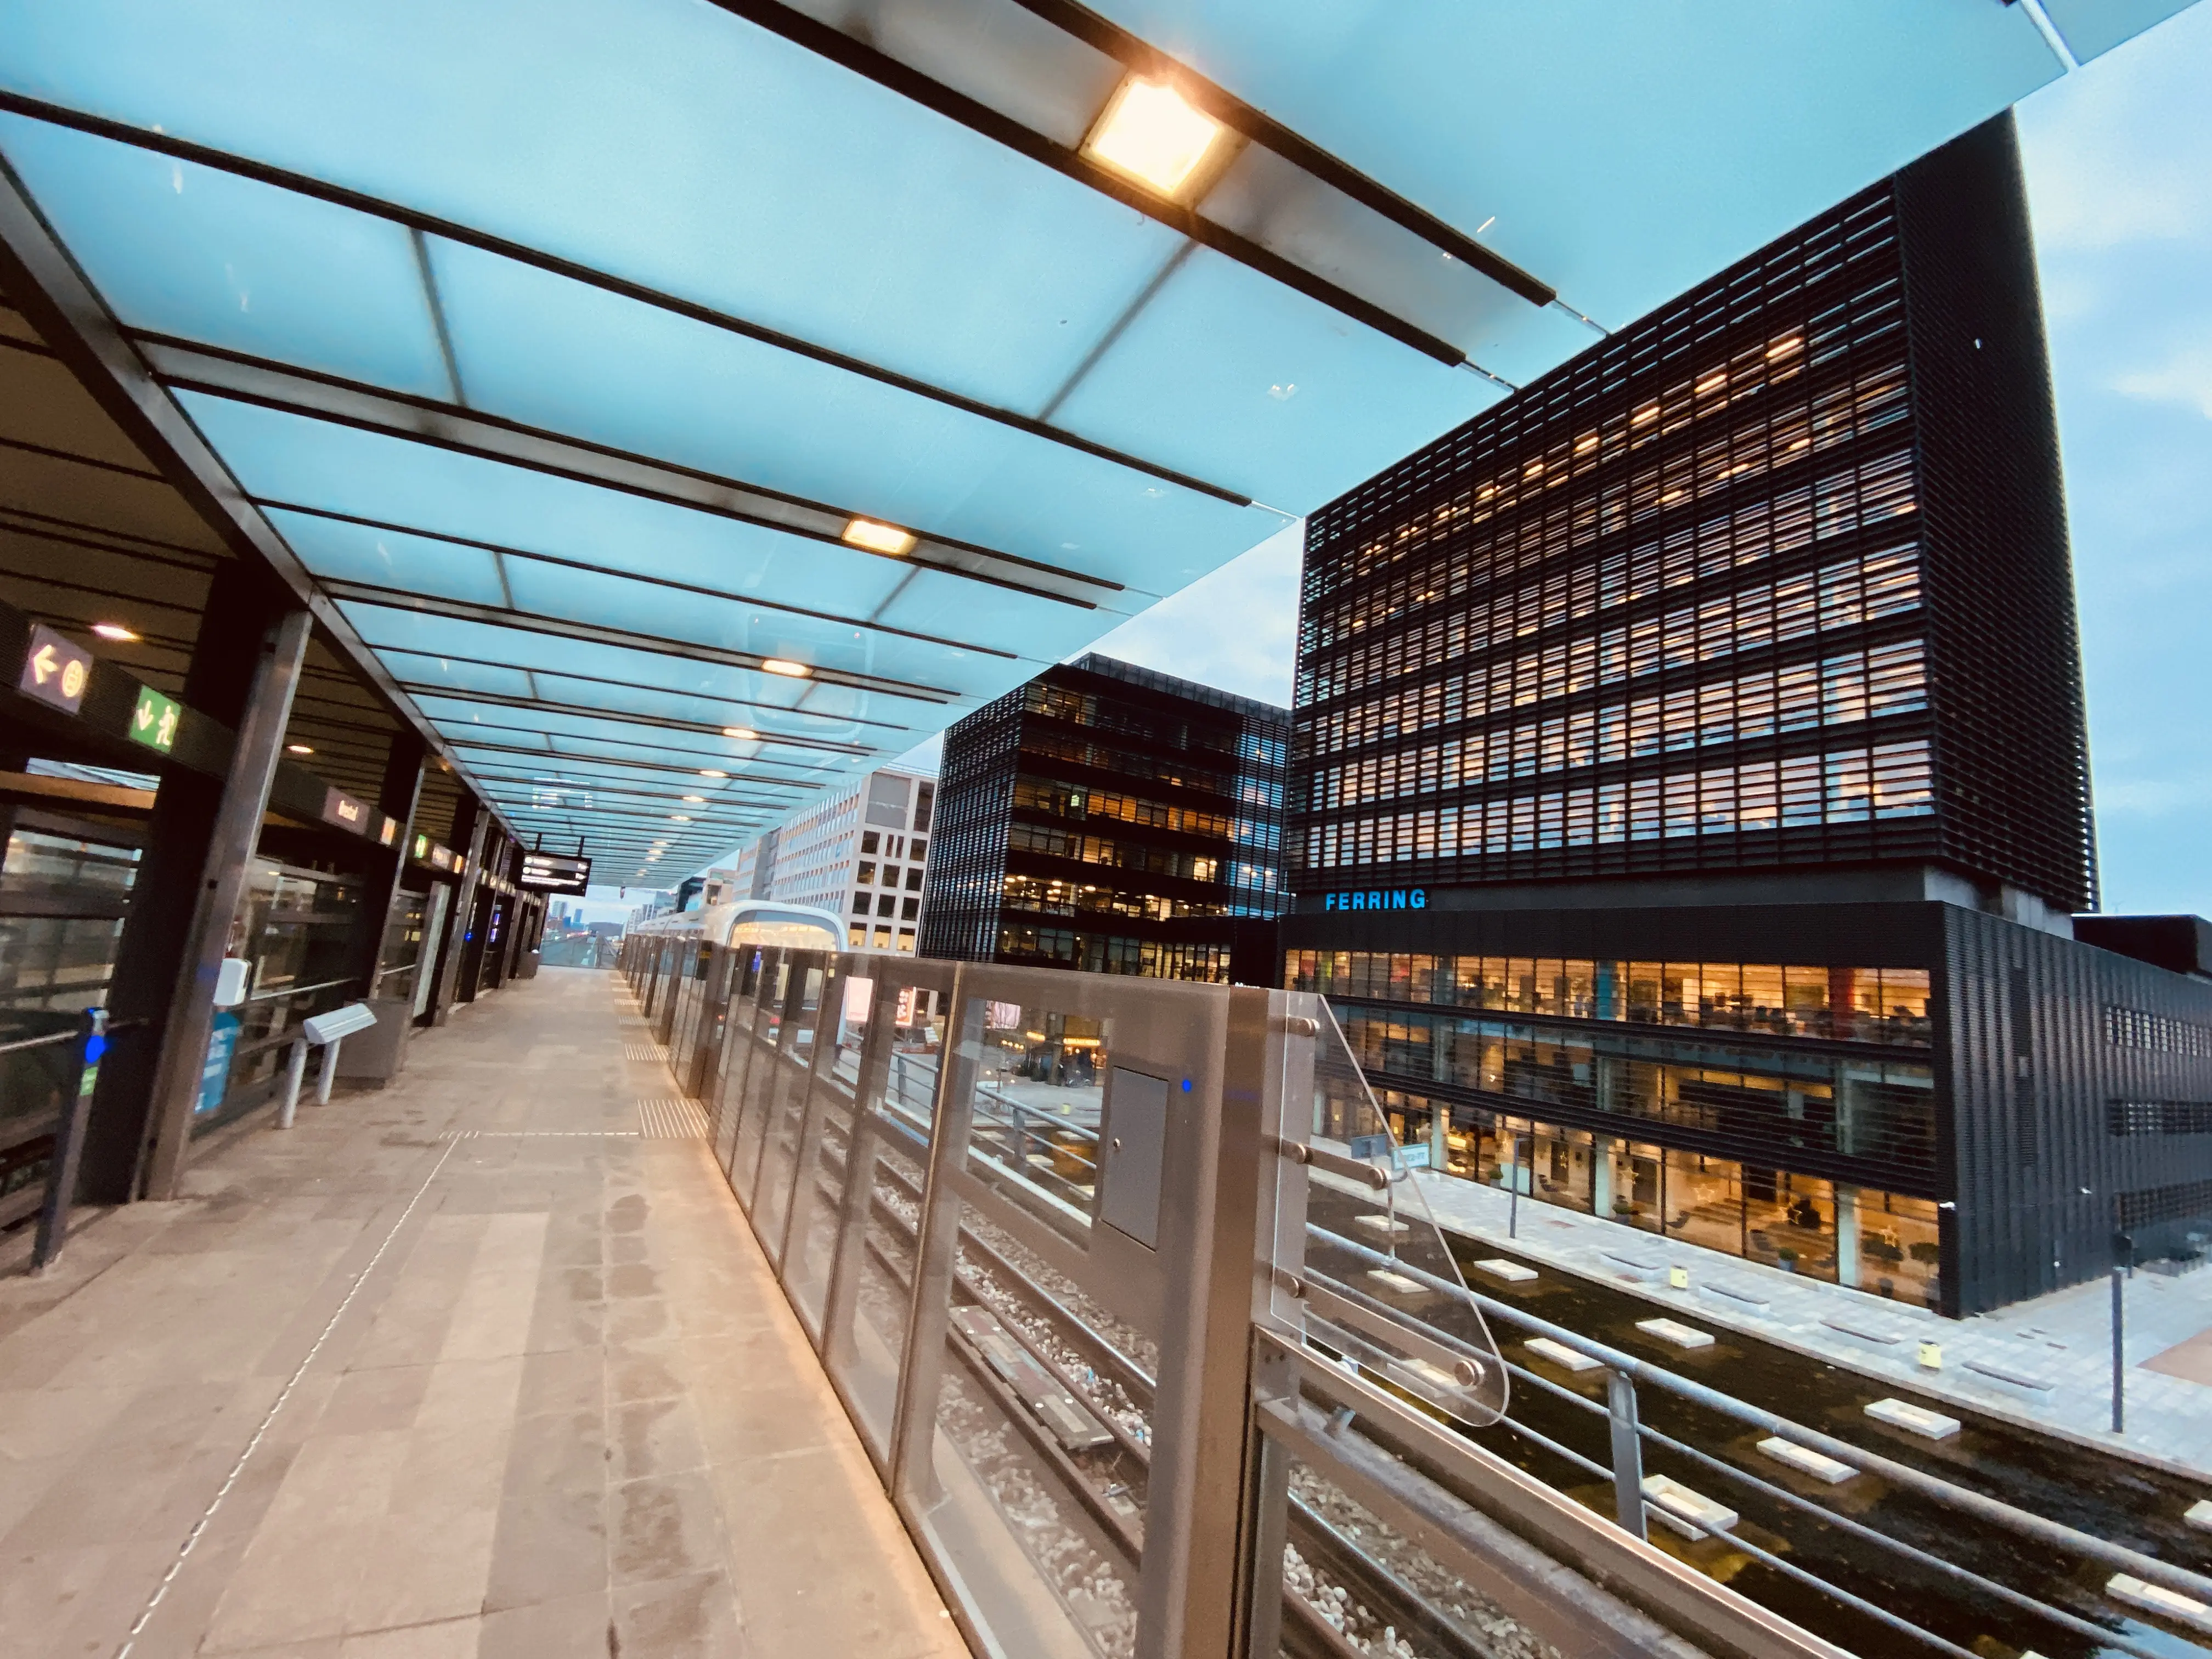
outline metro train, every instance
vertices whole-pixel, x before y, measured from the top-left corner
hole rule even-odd
[[[846,929],[841,918],[826,909],[744,898],[693,910],[667,913],[630,926],[630,934],[689,938],[710,945],[754,945],[835,951],[846,949]]]

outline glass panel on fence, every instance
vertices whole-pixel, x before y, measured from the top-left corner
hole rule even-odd
[[[1291,1461],[1283,1566],[1283,1650],[1291,1653],[1356,1651],[1400,1659],[1453,1659],[1466,1654],[1548,1654],[1554,1650],[1455,1571],[1349,1496],[1321,1469]]]
[[[768,1137],[754,1202],[755,1223],[771,1260],[781,1262],[787,1246],[787,1227],[808,1121],[817,1063],[830,1064],[842,1037],[842,995],[836,974],[836,960],[808,952],[801,1009],[787,1044],[789,1060],[775,1115],[766,1125]]]
[[[887,1052],[854,1080],[861,1091],[848,1127],[842,1130],[834,1113],[825,1119],[820,1164],[842,1180],[834,1269],[824,1320],[824,1358],[879,1466],[887,1459],[907,1328],[934,1083],[944,1048],[948,999],[943,992],[884,983],[871,994],[868,1018]],[[872,1023],[880,1017],[890,1023],[878,1034]]]
[[[828,1033],[817,1031],[823,1013],[828,962],[821,952],[794,952],[793,983],[798,993],[795,1003],[787,992],[784,1023],[772,1060],[768,1092],[762,1096],[763,1142],[750,1207],[757,1236],[771,1261],[781,1261],[782,1235],[806,1101],[812,1058],[818,1041],[835,1041],[836,1009],[830,1010]]]
[[[761,1105],[772,1079],[792,965],[782,948],[764,949],[757,981],[750,1037],[738,1098],[738,1121],[733,1147],[726,1169],[739,1200],[749,1205],[763,1139]]]
[[[1466,1424],[1484,1426],[1504,1414],[1509,1392],[1505,1367],[1458,1264],[1436,1224],[1425,1195],[1430,1140],[1401,1146],[1391,1131],[1328,1008],[1317,996],[1296,999],[1316,1019],[1310,1120],[1303,1127],[1312,1153],[1306,1167],[1304,1261],[1294,1270],[1307,1287],[1302,1301],[1306,1340]],[[1285,1139],[1301,1138],[1286,1104]]]
[[[1152,1373],[1132,1352],[1149,1346],[1039,1263],[975,1210],[962,1205],[962,1233],[936,1389],[927,1491],[918,1494],[925,1533],[956,1571],[1002,1652],[1075,1658],[1120,1659],[1134,1652],[1139,1563],[1147,1493]]]
[[[705,994],[701,1020],[690,1056],[678,1076],[679,1091],[708,1104],[718,1099],[716,1083],[739,953],[731,950],[709,947],[710,962],[705,975]]]
[[[968,1162],[970,1171],[1004,1196],[1074,1239],[1086,1238],[1096,1205],[1100,1127],[1111,1061],[1109,1022],[1012,1002],[985,1001],[982,1044],[974,1086],[974,1113]]]
[[[713,1116],[712,1132],[717,1164],[727,1172],[731,1167],[741,1108],[745,1064],[751,1049],[751,1037],[757,1015],[756,1004],[763,954],[758,947],[734,947],[731,984],[709,1103]]]
[[[873,957],[844,957],[829,991],[829,1006],[836,1015],[834,1028],[825,1019],[823,1033],[832,1045],[817,1066],[810,1089],[789,1215],[785,1226],[783,1276],[786,1290],[810,1331],[818,1337],[838,1232],[838,1221],[853,1131],[854,1098],[861,1079],[864,1052],[878,1070],[889,1047],[886,1034],[873,1028],[895,1014],[896,988],[879,1015],[877,1003],[882,963]]]

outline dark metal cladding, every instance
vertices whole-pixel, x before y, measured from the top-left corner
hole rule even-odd
[[[2052,401],[2010,117],[1998,118],[1767,247],[1316,514],[1310,523],[1297,688],[1291,855],[1301,891],[1348,867],[1385,866],[1392,883],[1480,882],[1929,859],[2075,911],[2095,900],[2082,697]]]
[[[1280,854],[1289,723],[1283,709],[1095,654],[1054,668],[956,724],[946,734],[921,949],[923,956],[1227,982],[1272,984],[1280,966],[1273,921],[1285,901]]]

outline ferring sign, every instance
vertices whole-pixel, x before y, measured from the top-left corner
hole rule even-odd
[[[1324,894],[1323,911],[1360,911],[1389,909],[1425,909],[1428,906],[1425,889],[1377,890]]]

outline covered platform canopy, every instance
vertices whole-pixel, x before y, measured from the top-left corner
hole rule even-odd
[[[656,884],[711,859],[848,774],[896,756],[1718,268],[2176,9],[2176,0],[6,0],[0,3],[0,228],[9,289],[88,381],[295,585],[524,839],[586,845],[602,880]]]

